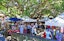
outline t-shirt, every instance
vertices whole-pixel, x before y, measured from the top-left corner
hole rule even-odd
[[[23,34],[24,29],[24,25],[21,25],[20,28],[20,33]]]
[[[28,24],[27,29],[31,29],[31,26],[29,25]]]
[[[46,31],[46,37],[47,39],[51,39],[51,32],[50,31]]]

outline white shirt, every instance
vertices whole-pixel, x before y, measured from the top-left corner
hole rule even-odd
[[[35,26],[33,26],[32,29],[32,33],[33,33],[37,34]]]

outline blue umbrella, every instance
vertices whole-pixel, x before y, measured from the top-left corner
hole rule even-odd
[[[22,21],[22,19],[16,18],[11,18],[8,20],[15,21]]]

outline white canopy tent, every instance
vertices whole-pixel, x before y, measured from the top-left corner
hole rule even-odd
[[[64,11],[63,13],[59,15],[55,18],[51,20],[46,21],[45,24],[45,25],[50,26],[52,26],[61,27],[59,28],[61,31],[62,34],[64,31]]]
[[[53,19],[45,22],[45,25],[54,26],[64,27],[64,20],[58,17],[57,17]]]
[[[51,19],[48,18],[44,18],[39,20],[40,22],[44,22]]]
[[[27,16],[25,16],[21,18],[25,21],[23,22],[37,22],[37,20],[36,19],[32,19]]]
[[[28,20],[24,20],[24,22],[38,22],[36,20],[30,19],[26,19]]]
[[[58,17],[64,20],[64,12],[62,13],[61,14],[56,17]]]

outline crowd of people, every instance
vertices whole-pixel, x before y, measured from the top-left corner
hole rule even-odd
[[[0,24],[1,29],[0,27],[0,33],[4,33],[7,32],[6,35],[7,35],[8,32],[8,37],[9,36],[10,36],[14,33],[27,34],[29,34],[37,36],[41,36],[42,38],[51,39],[56,39],[58,41],[64,41],[64,33],[61,33],[60,29],[57,27],[58,28],[54,28],[47,26],[46,26],[41,22],[39,22],[39,24],[36,22],[26,22],[22,21],[12,22],[3,22],[6,21],[3,19],[9,18],[7,17],[5,18],[5,17],[1,20],[3,20],[5,21],[3,21],[0,23],[1,25]]]
[[[41,36],[43,38],[50,39],[54,39],[58,41],[63,41],[64,40],[63,36],[64,38],[64,33],[61,33],[60,29],[58,27],[56,28],[51,28],[48,26],[45,27],[41,21],[39,24],[39,26],[37,23],[33,23],[21,22],[16,22],[14,23],[10,23],[12,24],[9,30],[8,31],[9,34],[12,35],[12,33],[16,33],[25,34],[29,34],[37,36]]]

